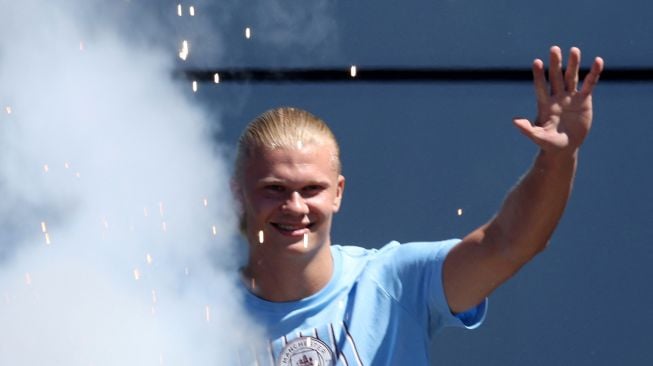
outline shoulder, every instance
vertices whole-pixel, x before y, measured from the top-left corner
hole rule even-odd
[[[440,241],[425,241],[401,243],[395,241],[390,243],[379,249],[376,255],[376,259],[380,262],[387,262],[393,265],[405,265],[425,263],[440,262],[444,260],[451,249],[460,242],[459,238]]]
[[[333,245],[332,252],[336,261],[341,261],[346,272],[351,272],[354,268],[358,275],[363,271],[378,279],[385,277],[392,278],[399,275],[415,272],[420,273],[426,270],[434,270],[438,271],[450,250],[461,240],[452,239],[441,241],[400,243],[396,241],[392,241],[377,249],[368,249],[356,246],[345,246]]]

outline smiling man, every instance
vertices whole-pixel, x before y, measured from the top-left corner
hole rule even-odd
[[[593,89],[603,68],[603,61],[596,57],[580,91],[577,84],[581,50],[572,47],[566,71],[562,71],[562,53],[557,46],[550,50],[549,86],[546,80],[543,62],[535,59],[533,71],[538,110],[534,125],[525,119],[514,119],[516,127],[539,146],[539,152],[530,170],[509,193],[498,213],[463,239],[437,242],[390,243],[377,250],[331,244],[330,234],[333,215],[340,209],[345,183],[341,170],[337,140],[324,122],[306,111],[292,108],[280,108],[266,112],[250,123],[240,139],[233,188],[242,210],[241,228],[249,244],[249,259],[242,272],[246,311],[265,329],[269,342],[241,354],[242,364],[274,365],[429,365],[429,342],[432,334],[445,326],[477,327],[484,319],[488,295],[545,247],[562,214],[570,193],[578,158],[578,150],[591,126]]]

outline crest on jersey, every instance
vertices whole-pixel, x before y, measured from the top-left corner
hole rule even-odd
[[[309,337],[300,337],[288,342],[281,352],[278,361],[278,366],[334,366],[333,354],[329,346],[317,338],[308,336]]]

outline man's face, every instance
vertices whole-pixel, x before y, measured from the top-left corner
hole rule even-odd
[[[260,245],[277,253],[298,254],[312,252],[326,245],[330,245],[330,231],[333,214],[339,210],[344,186],[344,177],[337,172],[333,158],[334,147],[329,143],[301,145],[296,148],[260,149],[246,161],[242,173],[241,180],[236,192],[241,203],[246,223],[246,233],[249,243],[256,248]],[[258,243],[262,232],[263,243]]]

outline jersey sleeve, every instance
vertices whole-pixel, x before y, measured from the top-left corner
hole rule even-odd
[[[487,306],[487,299],[475,307],[459,314],[453,314],[450,309],[444,292],[442,271],[444,262],[448,253],[460,240],[453,239],[439,242],[416,242],[401,244],[393,242],[382,248],[379,252],[380,266],[385,268],[377,273],[379,284],[397,301],[401,304],[402,308],[413,316],[415,320],[423,324],[428,324],[428,333],[432,334],[444,327],[452,326],[472,329],[478,327],[485,318]]]

